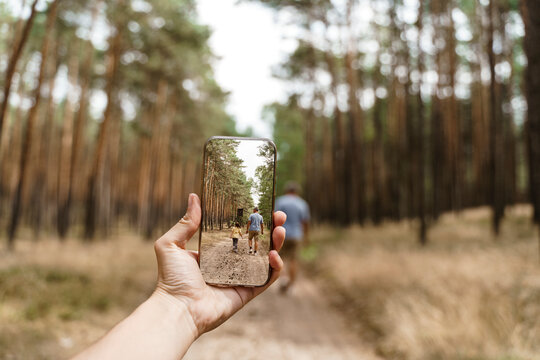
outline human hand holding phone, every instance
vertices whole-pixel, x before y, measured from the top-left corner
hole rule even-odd
[[[217,287],[206,284],[197,263],[198,252],[185,250],[185,245],[197,230],[201,219],[201,212],[200,201],[196,194],[190,194],[187,214],[154,244],[158,263],[158,284],[155,291],[181,306],[186,306],[191,317],[197,329],[198,336],[217,327],[247,303],[268,288],[279,276],[283,263],[278,253],[281,248],[285,238],[285,229],[281,226],[285,223],[286,215],[280,211],[275,213],[273,218],[275,226],[273,233],[274,250],[269,251],[269,263],[273,270],[269,282],[262,287]]]
[[[186,215],[164,235],[156,241],[154,246],[158,265],[158,283],[153,294],[130,315],[118,324],[102,338],[73,359],[116,359],[120,358],[139,359],[157,358],[162,359],[179,359],[186,353],[189,347],[199,336],[221,324],[252,299],[264,291],[277,279],[283,267],[283,263],[277,251],[281,248],[285,237],[285,230],[282,226],[287,216],[282,212],[275,212],[273,221],[276,226],[273,231],[274,249],[269,252],[269,263],[273,270],[269,281],[264,287],[239,287],[219,288],[206,284],[197,263],[198,252],[185,250],[185,245],[197,230],[201,219],[201,210],[199,198],[194,194],[190,194]]]

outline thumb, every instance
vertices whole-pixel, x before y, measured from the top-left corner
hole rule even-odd
[[[188,199],[188,207],[186,213],[179,222],[175,224],[172,228],[159,239],[157,241],[158,245],[167,245],[174,243],[181,248],[185,250],[185,244],[196,232],[199,226],[201,218],[201,210],[200,201],[197,195],[191,192]]]

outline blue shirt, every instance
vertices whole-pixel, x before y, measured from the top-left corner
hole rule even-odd
[[[250,225],[249,230],[252,231],[261,231],[261,225],[263,222],[263,218],[260,214],[256,213],[252,213],[249,217]]]
[[[289,194],[277,198],[276,203],[276,210],[284,211],[287,216],[284,226],[286,230],[286,239],[299,241],[302,240],[303,235],[303,223],[309,221],[310,215],[309,207],[306,201],[298,196]]]

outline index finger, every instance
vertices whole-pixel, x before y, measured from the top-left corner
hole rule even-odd
[[[274,225],[275,227],[280,226],[282,226],[285,222],[287,217],[285,213],[281,211],[275,211],[273,215]]]

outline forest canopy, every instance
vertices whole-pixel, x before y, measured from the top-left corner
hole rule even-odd
[[[304,195],[312,206],[315,219],[343,224],[371,222],[378,224],[384,219],[420,219],[420,241],[425,244],[428,223],[433,222],[444,212],[485,205],[492,207],[492,225],[494,233],[498,234],[505,207],[518,202],[529,201],[535,205],[535,220],[539,220],[540,204],[538,192],[540,160],[539,113],[530,106],[533,88],[538,89],[538,76],[524,70],[538,66],[538,47],[531,42],[538,39],[538,4],[531,1],[503,1],[493,0],[471,1],[440,0],[430,1],[360,0],[335,1],[255,1],[275,11],[279,19],[288,19],[297,45],[274,70],[276,76],[286,83],[290,90],[288,100],[267,105],[263,116],[273,127],[279,154],[278,173],[278,191],[289,178],[304,184]]]
[[[207,137],[214,134],[236,135],[234,121],[225,111],[227,95],[215,81],[211,64],[215,58],[208,44],[210,29],[198,22],[195,5],[192,0],[158,1],[127,0],[103,1],[56,0],[51,1],[23,0],[23,15],[13,12],[9,2],[1,1],[0,54],[4,75],[0,80],[4,93],[0,118],[0,197],[1,228],[8,228],[8,236],[12,244],[21,220],[39,234],[42,229],[56,230],[63,239],[74,224],[83,224],[83,235],[90,240],[98,231],[106,236],[121,217],[147,237],[167,227],[184,212],[187,193],[198,189],[201,167],[201,147]]]
[[[287,84],[287,100],[268,104],[261,115],[273,126],[275,142],[279,150],[277,172],[278,194],[288,179],[301,182],[315,220],[345,224],[407,219],[419,220],[419,239],[425,244],[428,226],[444,212],[485,205],[492,209],[492,229],[497,235],[506,206],[519,202],[533,203],[535,222],[540,221],[540,86],[538,79],[540,31],[538,1],[384,0],[343,0],[292,1],[248,0],[268,8],[287,22],[295,46],[274,69],[274,75]],[[106,1],[56,0],[24,0],[16,12],[10,0],[0,1],[0,59],[2,96],[0,106],[0,224],[12,245],[20,225],[32,228],[36,237],[44,230],[57,232],[63,240],[69,233],[91,239],[98,234],[106,236],[120,223],[126,223],[148,238],[182,215],[187,194],[201,188],[201,145],[209,135],[238,135],[233,118],[226,112],[227,94],[216,82],[212,66],[216,58],[209,46],[211,30],[198,20],[195,0],[122,0]],[[268,189],[260,189],[261,197],[269,196]]]

